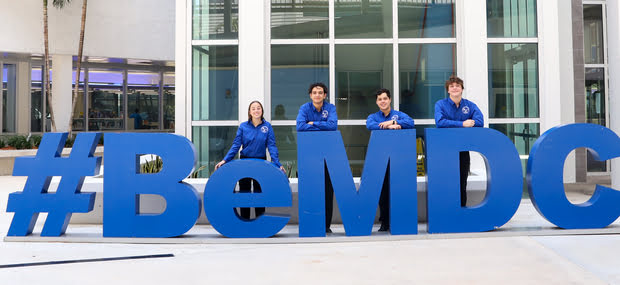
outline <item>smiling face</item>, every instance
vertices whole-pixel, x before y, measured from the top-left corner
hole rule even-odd
[[[448,86],[448,92],[450,96],[450,98],[460,100],[462,95],[463,89],[461,84],[454,82]]]
[[[390,97],[388,97],[387,93],[383,93],[379,95],[378,94],[376,101],[376,103],[379,108],[382,112],[387,112],[391,111],[391,101]]]
[[[326,97],[326,94],[321,86],[317,86],[313,88],[312,89],[310,95],[309,93],[310,98],[315,106],[320,105],[322,104]]]
[[[263,114],[263,109],[260,103],[256,102],[255,102],[251,104],[249,108],[248,115],[254,120],[259,120],[262,118]]]

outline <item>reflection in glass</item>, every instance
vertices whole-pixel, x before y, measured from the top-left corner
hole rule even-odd
[[[366,119],[369,114],[377,111],[375,92],[380,88],[386,88],[392,90],[393,80],[392,70],[393,50],[391,45],[379,44],[372,45],[336,45],[335,54],[336,52],[336,87],[335,94],[336,100],[335,104],[337,109],[339,119]]]
[[[335,2],[335,38],[388,38],[392,37],[392,0],[375,0],[341,1],[339,0]]]
[[[329,14],[328,16],[329,0],[271,0],[271,39],[289,39],[314,38],[318,39],[323,38],[328,38],[329,34],[328,32]]]
[[[164,130],[175,130],[175,73],[164,73],[164,88],[163,92],[164,108],[164,116],[163,120],[164,126],[163,125]]]
[[[192,0],[192,21],[193,25],[192,34],[192,39],[197,40],[224,39],[237,39],[238,35],[238,0]]]
[[[279,154],[279,159],[281,163],[287,171],[287,177],[292,178],[298,178],[297,165],[297,143],[296,141],[297,135],[295,126],[275,126],[273,127]]]
[[[487,0],[487,29],[488,37],[536,37],[537,35],[537,0]]]
[[[365,126],[338,126],[338,129],[341,133],[345,147],[350,166],[354,177],[361,177],[370,136],[370,132]]]
[[[215,165],[223,159],[229,150],[236,135],[238,127],[236,126],[219,126],[215,127],[193,127],[192,132],[192,141],[196,149],[196,153],[198,154],[198,161],[196,167],[197,170],[204,165],[205,169],[199,172],[198,177],[205,178],[209,177],[213,172]],[[234,158],[238,160],[238,155]]]
[[[603,31],[602,5],[598,4],[599,5],[583,5],[584,29],[584,55],[586,64],[600,64],[604,63],[604,54]]]
[[[520,155],[529,155],[531,148],[536,140],[540,134],[539,124],[535,123],[531,123],[527,124],[490,124],[488,128],[494,129],[504,134],[514,143],[517,150]]]
[[[454,0],[446,1],[398,1],[398,12],[399,38],[448,38],[455,37],[454,33],[455,9]]]
[[[123,72],[119,70],[103,70],[89,69],[89,87],[88,94],[89,98],[88,103],[88,115],[89,119],[88,128],[89,131],[102,130],[124,130],[124,113],[123,90],[124,79],[123,78]]]
[[[328,45],[273,45],[271,59],[272,63],[271,90],[271,107],[273,120],[295,120],[300,106],[305,103],[310,101],[308,93],[308,87],[315,82],[322,82],[329,87],[329,52]]]
[[[147,129],[159,129],[159,85],[160,77],[158,73],[136,72],[128,72],[128,79],[127,93],[128,99],[128,110],[129,116],[127,121],[128,125],[128,129],[132,130]]]
[[[15,64],[4,64],[2,67],[2,105],[2,132],[7,133],[12,133],[16,132],[16,111],[17,89],[17,72]]]
[[[400,110],[408,114],[413,118],[434,118],[434,106],[437,101],[446,97],[445,82],[451,75],[456,73],[456,52],[454,44],[401,44],[399,50]]]
[[[539,116],[538,91],[538,71],[537,44],[488,44],[488,50],[489,58],[488,62],[489,68],[489,118],[534,118]]]
[[[31,104],[30,117],[31,127],[30,125],[31,132],[42,132],[43,119],[43,106],[42,77],[42,66],[33,66],[31,73]]]
[[[603,68],[586,68],[585,73],[586,114],[586,123],[598,124],[602,126],[606,126],[606,96],[605,73]],[[590,150],[587,150],[587,171],[592,172],[605,172],[607,169],[605,161],[599,161],[595,159]]]
[[[237,120],[238,116],[238,46],[193,46],[192,81],[193,90],[192,93],[192,116],[193,120]]]

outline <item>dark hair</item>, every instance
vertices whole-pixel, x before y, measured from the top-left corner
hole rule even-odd
[[[387,89],[381,88],[383,89],[380,89],[375,92],[376,98],[378,98],[381,94],[385,93],[389,99],[390,97],[391,99],[391,95],[389,90]]]
[[[262,103],[259,101],[255,101],[257,100],[250,102],[248,109],[248,121],[250,122],[252,121],[252,117],[250,113],[251,107],[252,104],[257,103],[260,105],[262,111],[261,116],[261,120],[264,120],[264,109]]]
[[[321,87],[326,95],[327,93],[328,95],[328,90],[326,85],[325,84],[321,82],[319,82],[311,84],[308,90],[308,94],[311,94],[313,89],[316,87]]]
[[[465,89],[464,85],[463,80],[458,77],[455,75],[451,75],[449,79],[445,82],[445,85],[446,91],[449,91],[449,86],[454,83],[461,85],[462,89]]]

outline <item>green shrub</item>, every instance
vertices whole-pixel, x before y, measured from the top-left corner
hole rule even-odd
[[[34,147],[38,148],[40,145],[42,138],[42,136],[38,135],[33,135],[30,137],[30,141]]]
[[[0,138],[0,148],[4,148],[6,145],[3,139]]]
[[[104,135],[102,134],[98,143],[98,145],[104,145]]]
[[[157,155],[156,159],[148,161],[143,164],[140,165],[140,173],[156,173],[160,172],[163,166],[163,162],[161,158]]]
[[[28,149],[32,148],[32,146],[31,142],[27,140],[26,136],[18,135],[17,136],[13,136],[8,138],[7,141],[7,145],[13,147],[17,149]]]
[[[68,148],[72,147],[75,139],[73,137],[69,136],[68,136],[65,143],[65,147],[69,147]]]

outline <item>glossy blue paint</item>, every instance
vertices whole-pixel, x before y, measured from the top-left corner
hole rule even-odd
[[[567,199],[563,183],[563,168],[566,158],[572,150],[582,147],[589,148],[596,159],[603,161],[618,157],[620,157],[620,138],[611,130],[600,125],[588,124],[572,124],[552,128],[543,134],[534,144],[531,151],[527,166],[528,189],[532,202],[539,213],[550,222],[559,227],[569,229],[602,228],[607,226],[616,220],[620,215],[620,191],[598,185],[592,197],[586,202],[579,204],[573,204]]]
[[[496,130],[483,128],[444,128],[440,129],[426,129],[427,169],[428,184],[427,193],[427,203],[428,233],[439,233],[479,232],[492,230],[501,226],[510,220],[518,208],[522,195],[522,173],[519,155],[512,142],[505,136]],[[459,151],[472,151],[481,153],[485,159],[487,175],[487,189],[485,197],[480,204],[472,207],[460,207]]]

